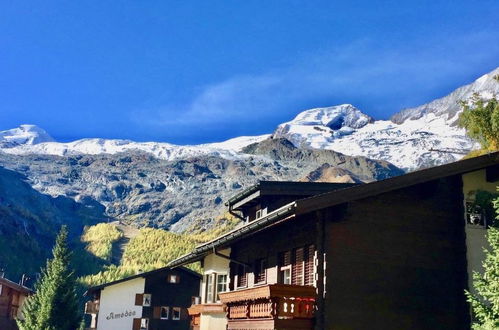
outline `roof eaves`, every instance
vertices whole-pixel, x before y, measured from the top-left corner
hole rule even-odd
[[[105,283],[95,286],[88,288],[84,294],[85,297],[88,293],[89,293],[105,288],[105,287],[117,284],[131,280],[141,277],[145,277],[154,273],[170,269],[172,269],[172,267],[166,266],[160,268],[145,272],[144,272],[127,277],[117,280]],[[198,273],[185,267],[174,267],[176,268],[184,271],[194,276],[201,278],[201,275]]]
[[[193,252],[187,254],[173,261],[168,264],[169,267],[174,267],[197,261],[214,249],[239,239],[246,235],[256,231],[272,224],[283,218],[285,216],[295,212],[296,206],[296,202],[291,202],[259,219],[251,222],[239,228],[233,230],[213,240],[196,247]]]
[[[236,203],[247,196],[248,196],[252,193],[260,189],[261,183],[262,182],[258,182],[257,184],[251,186],[246,189],[230,198],[225,204],[227,206],[229,206],[235,203]]]
[[[21,285],[8,279],[4,277],[0,277],[0,284],[2,284],[10,287],[19,291],[30,293],[31,293],[35,292],[31,289],[23,285]]]

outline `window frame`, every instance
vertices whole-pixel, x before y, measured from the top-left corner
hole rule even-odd
[[[171,284],[179,284],[180,282],[180,276],[176,274],[169,274],[167,278],[167,282]],[[171,280],[174,279],[176,280]]]
[[[142,330],[148,330],[149,328],[149,319],[147,318],[141,318],[140,320],[140,324],[139,329]],[[145,323],[145,326],[143,326],[143,323]]]
[[[146,307],[150,307],[152,303],[152,294],[148,293],[144,293],[143,295],[143,299],[142,304],[141,306]],[[146,305],[147,297],[148,298],[148,302]]]
[[[168,320],[170,317],[170,307],[168,306],[160,306],[160,320]],[[166,310],[167,311],[166,316],[167,317],[163,317],[163,310]]]
[[[215,273],[215,279],[216,277],[215,286],[215,294],[216,302],[220,302],[219,294],[225,292],[227,292],[228,286],[229,281],[227,280],[229,279],[228,274],[224,273]],[[219,290],[219,286],[221,283],[223,284],[225,289],[223,291]],[[220,277],[224,277],[226,281],[222,282],[220,281]]]
[[[175,321],[177,321],[181,319],[181,307],[172,307],[172,317],[171,319]],[[178,311],[178,318],[175,318],[175,311]]]
[[[211,274],[206,274],[205,295],[205,303],[213,303],[215,302],[214,298],[215,298],[216,277],[216,273],[209,273]]]

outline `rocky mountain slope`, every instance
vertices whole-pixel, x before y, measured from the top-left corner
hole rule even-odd
[[[67,196],[84,205],[103,205],[107,216],[140,226],[160,227],[175,231],[184,231],[195,225],[208,228],[213,219],[223,213],[225,209],[223,202],[239,191],[261,180],[295,180],[306,177],[310,172],[315,171],[326,163],[347,172],[354,182],[367,182],[401,174],[401,170],[387,162],[370,160],[364,157],[352,157],[326,150],[300,150],[284,139],[269,139],[246,147],[244,157],[229,159],[215,155],[206,155],[170,161],[157,158],[150,154],[138,151],[114,154],[62,156],[44,155],[20,155],[0,154],[0,165],[21,173],[27,177],[34,188],[41,192],[55,196]]]
[[[223,202],[240,190],[261,180],[294,180],[352,182],[367,182],[401,174],[401,169],[409,170],[454,161],[476,145],[455,124],[459,110],[456,102],[478,92],[487,97],[499,92],[499,85],[491,78],[499,72],[499,68],[492,72],[442,98],[416,108],[401,111],[388,121],[375,120],[350,104],[304,111],[291,121],[279,125],[273,134],[251,137],[240,137],[219,143],[185,146],[153,142],[137,142],[126,140],[84,139],[67,143],[56,142],[43,130],[32,125],[23,125],[16,129],[0,132],[0,165],[24,175],[28,183],[39,192],[55,197],[60,196],[73,200],[78,207],[102,209],[103,216],[140,226],[160,227],[175,231],[187,231],[193,226],[209,227],[214,218],[224,212]]]
[[[26,178],[19,173],[0,167],[0,269],[4,268],[7,274],[13,278],[19,278],[23,272],[31,275],[39,271],[39,267],[43,265],[51,250],[57,232],[62,224],[67,224],[72,237],[80,236],[84,225],[91,225],[99,222],[106,221],[107,217],[104,213],[105,210],[103,206],[93,201],[89,203],[77,202],[68,197],[60,196],[55,198],[41,193],[33,188],[26,182]]]

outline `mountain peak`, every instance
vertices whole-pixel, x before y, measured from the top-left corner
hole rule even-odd
[[[334,140],[346,135],[352,134],[356,130],[361,128],[374,121],[374,119],[363,113],[351,104],[343,104],[335,106],[305,110],[297,115],[293,120],[282,124],[278,126],[273,135],[275,138],[283,137],[289,140],[296,146],[306,145],[315,148],[321,149],[328,145]]]
[[[4,146],[32,145],[33,145],[45,142],[56,142],[46,131],[39,127],[35,125],[29,124],[23,124],[16,128],[2,131],[0,131],[0,143]]]
[[[351,104],[342,104],[339,105],[321,108],[317,108],[306,110],[298,114],[289,124],[311,126],[315,125],[328,127],[333,130],[337,130],[343,127],[360,128],[373,121],[373,118],[363,113]]]

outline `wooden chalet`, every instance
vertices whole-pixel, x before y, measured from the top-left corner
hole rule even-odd
[[[31,289],[0,276],[0,329],[5,330],[17,330],[18,328],[15,320],[22,317],[22,306],[26,298],[33,293]]]
[[[173,269],[166,267],[89,288],[85,294],[92,299],[85,304],[85,314],[90,315],[87,330],[158,330],[162,329],[185,330],[190,329],[190,322],[186,309],[193,304],[193,300],[198,294],[201,276],[195,272],[183,267]]]
[[[193,329],[464,329],[470,328],[470,311],[463,292],[470,287],[471,271],[480,269],[487,226],[493,219],[477,206],[477,195],[482,192],[494,194],[499,183],[499,153],[494,153],[371,183],[339,188],[305,198],[296,195],[294,201],[285,190],[289,183],[283,183],[283,198],[265,193],[267,183],[263,183],[231,199],[227,204],[231,212],[236,212],[247,221],[244,225],[214,240],[199,246],[192,252],[172,262],[169,266],[174,267],[201,260],[204,268],[199,302],[189,308]],[[278,183],[272,183],[273,189],[277,189]]]

